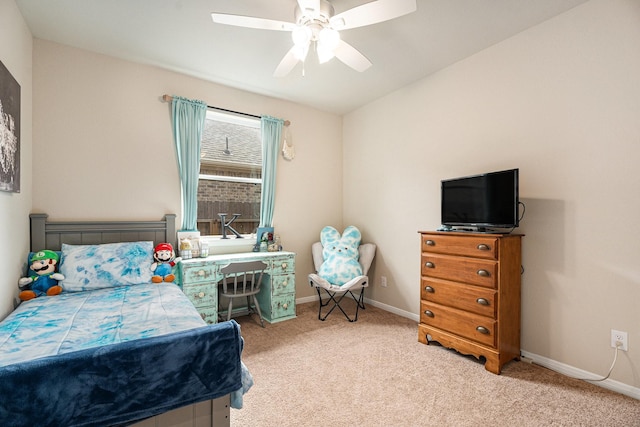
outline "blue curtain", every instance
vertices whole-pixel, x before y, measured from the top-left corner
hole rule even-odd
[[[273,117],[263,116],[261,120],[262,144],[262,185],[261,200],[260,223],[259,227],[272,227],[275,202],[276,168],[276,164],[279,150],[279,145],[284,121]]]
[[[198,180],[200,169],[200,160],[201,140],[206,116],[207,104],[201,101],[172,96],[172,120],[174,140],[176,149],[179,172],[181,182],[182,214],[182,231],[197,231],[197,196]]]

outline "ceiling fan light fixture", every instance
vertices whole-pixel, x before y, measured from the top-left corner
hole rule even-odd
[[[321,64],[325,63],[332,59],[335,55],[335,51],[338,46],[340,42],[340,36],[339,32],[332,28],[328,27],[324,27],[319,33],[316,47],[317,49],[318,59]]]
[[[309,48],[309,43],[305,44],[307,45],[294,45],[291,51],[292,51],[293,56],[299,61],[304,62],[307,56]]]
[[[312,32],[310,28],[306,26],[299,26],[294,30],[293,30],[291,34],[294,45],[298,47],[304,46],[308,46],[308,45],[311,40],[312,36]]]
[[[333,58],[335,57],[334,51],[323,47],[322,45],[318,44],[317,46],[317,50],[318,60],[320,64],[323,64],[329,61]]]
[[[332,51],[336,49],[340,41],[340,35],[338,31],[334,29],[329,27],[325,27],[319,32],[318,39],[318,43]]]

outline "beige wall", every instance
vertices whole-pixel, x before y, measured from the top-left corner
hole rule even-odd
[[[637,223],[640,205],[640,2],[632,0],[594,0],[533,28],[345,116],[344,121],[344,223],[361,226],[366,239],[379,244],[371,297],[380,303],[405,311],[417,319],[419,308],[419,230],[433,230],[439,226],[440,180],[488,171],[520,167],[520,198],[526,205],[526,214],[518,231],[527,235],[523,240],[522,324],[522,350],[560,364],[593,373],[606,374],[615,353],[610,346],[610,328],[629,332],[629,352],[620,355],[611,378],[638,391],[640,384],[640,228]],[[379,286],[380,275],[388,276],[388,288]]]
[[[204,101],[211,105],[258,115],[265,114],[290,120],[296,156],[292,162],[279,157],[274,224],[286,250],[297,252],[298,297],[313,295],[305,277],[312,269],[310,245],[326,222],[341,226],[342,212],[342,121],[341,117],[290,103],[229,88],[161,69],[129,62],[41,40],[34,40],[34,211],[45,212],[55,219],[158,219],[165,213],[181,213],[179,181],[170,121],[170,105],[159,100],[163,94],[173,94]]]
[[[22,275],[29,247],[29,230],[28,215],[31,207],[32,185],[32,54],[32,36],[13,0],[0,0],[0,59],[21,87],[21,114],[20,119],[21,127],[20,140],[21,148],[21,193],[0,192],[0,243],[1,241],[0,257],[3,261],[4,273],[0,275],[0,319],[7,315],[13,308],[13,302],[18,293],[17,281]]]
[[[522,350],[586,372],[604,373],[612,360],[608,331],[613,328],[629,332],[630,352],[621,354],[611,378],[636,392],[640,382],[640,310],[639,231],[634,222],[640,209],[640,173],[635,165],[640,157],[640,3],[633,0],[595,0],[529,30],[341,118],[292,103],[247,93],[185,76],[39,40],[33,43],[33,92],[31,86],[31,38],[12,0],[0,0],[0,58],[20,82],[23,90],[22,178],[23,192],[19,195],[0,194],[0,236],[5,244],[3,258],[17,279],[27,245],[28,217],[33,193],[33,210],[47,212],[54,218],[156,218],[166,212],[180,213],[179,189],[169,122],[169,107],[158,99],[164,93],[202,99],[213,105],[258,114],[267,114],[291,120],[297,156],[293,162],[279,161],[275,223],[287,250],[297,251],[298,298],[313,296],[305,277],[312,267],[309,248],[323,225],[358,225],[366,240],[379,244],[369,296],[387,308],[417,318],[419,289],[418,231],[439,226],[439,181],[444,178],[514,167],[521,169],[521,197],[528,209],[519,231],[524,233]],[[16,296],[16,281],[4,277],[0,292]],[[31,92],[33,96],[33,169],[31,163]],[[388,276],[389,288],[378,286],[380,275]],[[4,297],[0,310],[6,314],[11,303]]]

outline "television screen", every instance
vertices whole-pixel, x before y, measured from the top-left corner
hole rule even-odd
[[[441,221],[444,226],[471,226],[481,229],[485,227],[510,228],[519,226],[518,206],[519,202],[519,169],[512,169],[503,171],[487,173],[478,175],[445,180],[441,181]]]

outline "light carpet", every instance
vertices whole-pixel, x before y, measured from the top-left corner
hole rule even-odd
[[[579,380],[570,378],[536,365],[513,361],[504,366],[501,376],[490,373],[475,358],[463,355],[435,344],[427,345],[419,343],[416,322],[371,306],[361,311],[358,322],[350,323],[337,310],[324,322],[317,320],[317,304],[308,303],[297,306],[297,318],[260,327],[255,318],[243,317],[238,318],[245,341],[243,360],[254,376],[255,384],[245,396],[243,409],[231,411],[231,424],[235,426],[480,426],[640,426],[640,401]]]

